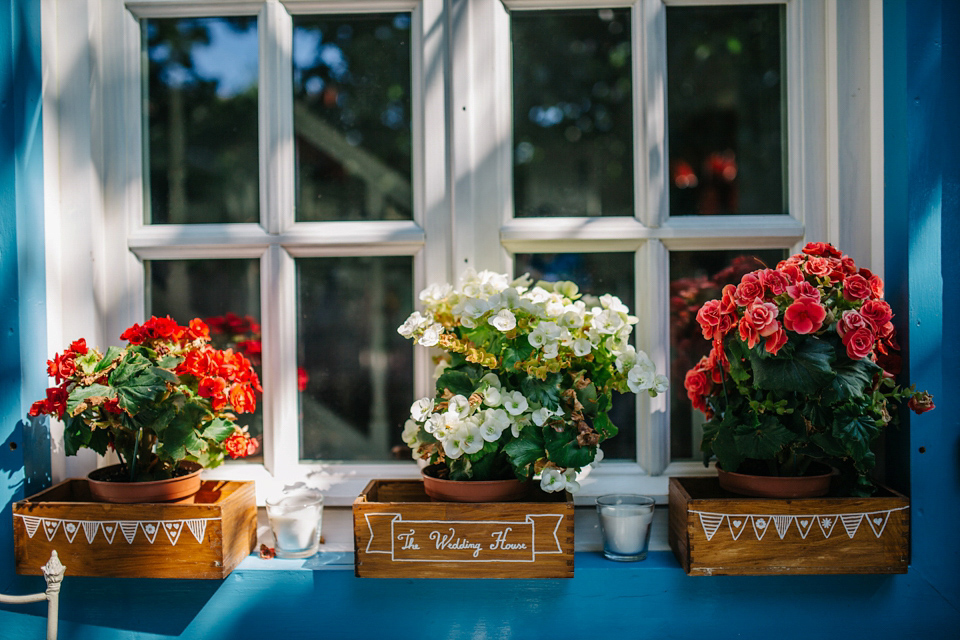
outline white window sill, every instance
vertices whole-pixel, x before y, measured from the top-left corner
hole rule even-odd
[[[325,507],[323,512],[322,531],[324,541],[318,554],[306,559],[286,559],[276,558],[265,560],[260,558],[256,550],[236,568],[241,571],[350,570],[354,570],[354,547],[352,509],[344,507]],[[578,553],[594,553],[602,559],[602,545],[596,508],[578,506],[575,510],[575,537],[574,550]],[[667,540],[668,522],[668,512],[666,506],[659,506],[655,512],[649,550],[653,552],[670,551]],[[262,544],[273,548],[274,542],[264,508],[258,510],[257,549]],[[630,563],[609,562],[610,566]]]

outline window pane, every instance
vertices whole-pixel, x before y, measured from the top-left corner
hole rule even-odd
[[[533,279],[551,281],[568,280],[577,283],[582,294],[596,296],[611,294],[619,297],[630,310],[636,316],[634,285],[633,253],[557,253],[553,254],[518,254],[514,256],[515,262],[514,274],[518,276],[528,272]],[[605,459],[636,460],[636,406],[635,395],[614,393],[613,404],[608,416],[619,431],[617,435],[601,445]]]
[[[413,346],[395,331],[413,311],[412,257],[355,257],[298,259],[298,356],[301,373],[301,459],[382,460],[393,458],[393,447],[402,447],[404,461],[409,459],[409,450],[400,438],[413,396]]]
[[[777,214],[786,212],[786,123],[783,4],[715,7],[667,7],[668,104],[670,175],[670,214]]]
[[[411,154],[411,72],[410,13],[386,15],[294,16],[293,50],[294,114],[297,180],[297,221],[378,219],[412,219]]]
[[[605,10],[511,12],[513,53],[513,113],[514,195],[516,216],[633,216],[632,102],[630,9]]]
[[[207,323],[211,331],[211,344],[218,349],[230,348],[245,355],[252,363],[257,374],[261,376],[260,291],[260,274],[259,259],[224,259],[220,260],[180,260],[146,261],[147,285],[147,316],[170,316],[183,326],[198,316]],[[257,438],[263,433],[262,397],[258,397],[256,413],[239,415],[239,425],[247,426],[250,434]],[[243,463],[262,462],[262,453],[244,459]]]
[[[744,274],[761,268],[772,267],[788,256],[785,249],[742,251],[678,251],[670,253],[670,278],[671,308],[670,312],[671,350],[670,390],[671,412],[671,459],[675,461],[687,459],[702,459],[699,449],[704,419],[703,414],[693,409],[683,387],[686,372],[698,363],[701,358],[709,353],[711,344],[704,338],[695,316],[705,301],[720,297],[722,288],[725,284],[737,284]]]
[[[145,55],[144,125],[145,196],[145,223],[202,223],[257,222],[259,217],[258,138],[258,42],[256,17],[232,17],[228,18],[153,19],[142,21]]]

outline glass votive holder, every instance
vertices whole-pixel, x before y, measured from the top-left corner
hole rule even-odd
[[[611,494],[598,497],[597,508],[603,541],[604,557],[617,561],[639,561],[646,559],[652,522],[654,513],[655,501],[652,497],[633,494]]]
[[[322,522],[323,497],[320,491],[313,489],[299,489],[286,492],[277,497],[266,500],[266,508],[271,530],[274,536],[276,557],[284,558],[305,558],[318,553]]]

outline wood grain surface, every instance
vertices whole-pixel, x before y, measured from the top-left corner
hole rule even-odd
[[[573,577],[574,510],[570,494],[547,494],[536,489],[528,501],[497,503],[460,503],[433,501],[425,494],[421,480],[373,480],[353,504],[355,544],[355,572],[358,577],[403,578],[510,578],[529,579]]]
[[[854,574],[883,573],[906,573],[908,564],[909,500],[900,494],[884,488],[881,496],[866,498],[825,497],[798,499],[743,498],[723,491],[714,476],[693,478],[671,478],[669,493],[669,544],[688,575]]]
[[[93,502],[85,479],[70,479],[13,505],[13,526],[17,573],[35,575],[54,549],[72,576],[224,579],[254,548],[256,540],[256,506],[253,482],[205,481],[195,496],[180,502],[161,504],[113,504]]]

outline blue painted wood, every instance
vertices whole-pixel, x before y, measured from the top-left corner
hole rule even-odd
[[[61,637],[86,639],[318,637],[329,638],[699,638],[954,638],[960,625],[958,548],[953,538],[960,525],[957,490],[960,485],[960,431],[957,427],[960,335],[949,323],[960,311],[954,275],[960,271],[960,186],[957,62],[960,4],[951,0],[885,0],[885,50],[886,276],[888,295],[898,314],[910,378],[937,394],[937,411],[913,419],[892,444],[892,465],[908,469],[914,505],[913,563],[908,574],[899,576],[804,576],[777,578],[724,577],[696,578],[685,576],[669,553],[655,553],[643,564],[621,565],[604,561],[599,554],[577,553],[575,579],[562,581],[433,581],[356,579],[350,570],[285,571],[239,570],[222,582],[91,579],[67,576],[63,594]],[[0,104],[0,267],[0,284],[7,287],[11,228],[15,220],[10,208],[14,196],[9,165],[26,157],[18,142],[28,128],[22,120],[11,125]],[[41,589],[41,578],[11,576],[9,569],[9,504],[22,469],[1,467],[0,482],[0,585],[12,582],[10,591],[25,593]],[[42,637],[44,623],[40,604],[22,608],[0,607],[0,638]],[[36,7],[36,0],[0,0],[0,90],[9,95],[11,7]],[[23,409],[0,389],[0,419]],[[0,349],[0,371],[20,367],[17,355]],[[0,422],[0,436],[13,432],[7,421]]]

